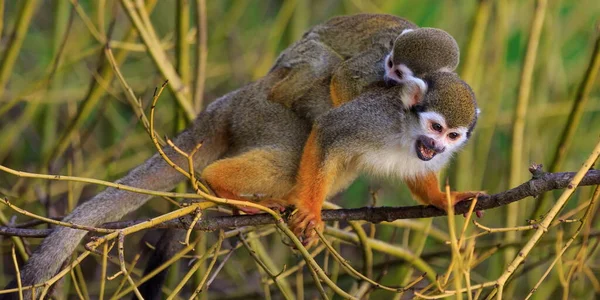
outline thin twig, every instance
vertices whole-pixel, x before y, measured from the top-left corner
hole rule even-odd
[[[498,299],[502,299],[502,294],[504,286],[508,280],[517,268],[526,257],[536,244],[547,231],[550,224],[567,202],[572,194],[574,193],[575,189],[580,183],[582,179],[600,155],[600,142],[599,140],[594,149],[581,168],[573,178],[567,189],[562,194],[552,208],[538,225],[538,228],[528,242],[510,264],[506,268],[503,274],[497,279],[497,295]]]
[[[169,86],[175,97],[178,103],[185,113],[186,119],[191,120],[196,116],[196,112],[193,107],[189,98],[189,90],[180,78],[165,52],[162,48],[151,24],[149,24],[149,16],[143,5],[143,1],[136,1],[133,4],[132,0],[121,0],[121,4],[138,32],[143,41],[147,45],[147,49],[156,66],[167,80],[170,82]]]
[[[201,293],[204,286],[207,281],[212,270],[218,258],[218,253],[220,249],[221,248],[218,248],[214,250],[212,259],[210,263],[206,269],[203,277],[200,281],[200,282],[190,297],[189,300],[191,300],[197,297]],[[222,241],[224,237],[224,232],[221,230],[219,234],[219,241]],[[220,269],[215,270],[213,277],[217,275]],[[234,249],[231,249],[229,254],[227,255],[230,255],[233,250]],[[202,261],[199,265],[200,266],[202,265]],[[207,288],[208,290],[208,285]]]
[[[16,275],[18,292],[19,294],[19,300],[23,300],[23,290],[20,273],[19,267],[16,255],[14,243],[11,248],[11,256],[14,264]]]
[[[248,252],[255,261],[265,272],[269,276],[271,280],[281,292],[283,297],[286,299],[292,299],[291,296],[286,290],[289,290],[289,286],[287,289],[283,288],[281,281],[280,275],[282,275],[285,271],[285,265],[283,270],[277,273],[273,273],[269,267],[259,256],[256,252],[246,240],[242,235],[238,236],[245,247],[248,251]],[[266,279],[264,282],[266,286],[268,286],[268,282]]]
[[[224,239],[224,235],[221,231],[218,241],[214,245],[199,258],[194,262],[194,264],[180,281],[178,285],[174,289],[167,299],[170,300],[174,298],[188,281],[195,272],[200,266],[203,261],[207,259],[210,253],[213,253],[213,260],[217,253],[220,249]]]
[[[545,273],[540,277],[538,281],[534,287],[530,292],[525,299],[529,299],[533,294],[539,287],[543,281],[549,274],[553,267],[558,261],[562,260],[562,256],[571,244],[574,242],[588,220],[591,213],[596,206],[595,205],[600,195],[600,186],[597,186],[595,190],[589,205],[584,215],[580,220],[580,224],[575,232],[568,241],[558,253],[553,261],[547,269]]]
[[[533,74],[544,19],[546,14],[547,0],[537,0],[535,4],[535,9],[530,29],[529,39],[525,56],[519,85],[518,98],[515,108],[514,123],[512,133],[512,138],[510,168],[509,187],[517,185],[521,180],[524,150],[525,135],[526,117],[530,98]],[[506,227],[515,227],[517,223],[521,210],[519,204],[508,206],[507,212]],[[509,231],[506,235],[506,240],[511,241],[516,240],[518,236],[516,231]],[[511,249],[505,253],[504,261],[508,261],[514,254]]]
[[[59,221],[49,218],[43,217],[22,209],[16,206],[11,203],[6,199],[0,197],[0,202],[19,213],[51,224],[58,225],[71,228],[84,230],[92,232],[105,233],[110,233],[115,231],[111,229],[97,228],[90,226],[81,225]]]
[[[194,96],[194,107],[197,111],[201,111],[203,104],[203,97],[206,78],[206,70],[208,49],[207,44],[207,23],[206,0],[196,0],[197,28],[198,40],[196,44],[196,70]]]
[[[317,231],[318,236],[325,245],[330,253],[334,255],[333,256],[350,274],[356,278],[364,280],[371,284],[377,288],[378,288],[397,293],[406,290],[402,287],[395,288],[386,286],[373,280],[359,272],[355,269],[344,259],[342,255],[337,252],[326,239],[321,232]]]
[[[126,268],[124,258],[124,241],[125,235],[123,231],[120,231],[118,237],[118,251],[119,263],[121,270],[121,271],[124,276],[129,282],[133,288],[135,293],[138,298],[139,299],[143,299],[142,295],[141,294]]]
[[[590,60],[588,66],[581,82],[578,87],[572,108],[569,115],[565,126],[562,132],[560,140],[555,150],[552,161],[548,170],[553,173],[560,169],[566,157],[567,151],[571,145],[582,116],[589,97],[588,97],[595,82],[600,68],[600,33],[596,31],[596,39]],[[544,193],[536,204],[532,216],[538,216],[543,209],[547,197]]]

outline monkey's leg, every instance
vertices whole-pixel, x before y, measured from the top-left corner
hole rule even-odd
[[[277,150],[266,148],[253,150],[237,156],[216,161],[204,169],[201,176],[220,197],[239,200],[249,201],[248,196],[257,195],[264,199],[259,204],[280,209],[290,204],[285,198],[293,187],[295,173],[297,168],[294,164],[297,160],[290,151]],[[248,213],[258,213],[257,209],[241,208]]]
[[[383,63],[389,50],[382,47],[374,47],[351,58],[345,61],[338,66],[334,72],[330,86],[330,90],[331,98],[335,108],[355,98],[369,85],[383,80],[385,71]]]
[[[328,195],[337,176],[338,170],[335,159],[324,160],[323,155],[318,142],[316,130],[313,130],[310,135],[305,146],[299,167],[295,199],[297,211],[291,219],[290,224],[292,230],[302,241],[305,246],[309,247],[318,241],[315,230],[322,231],[325,226],[321,218],[321,211],[323,203]]]
[[[440,190],[437,176],[434,172],[430,172],[425,175],[407,179],[405,181],[414,197],[420,202],[424,204],[432,205],[444,210],[447,210],[448,200],[446,193]],[[467,191],[465,192],[451,192],[450,195],[451,204],[454,205],[460,202],[486,193],[479,191]]]
[[[296,101],[309,92],[315,80],[330,77],[337,66],[343,61],[342,57],[333,50],[323,43],[315,40],[309,40],[297,44],[293,49],[289,50],[281,56],[274,70],[281,68],[289,69],[287,75],[273,86],[268,96],[268,100],[283,104],[290,108]]]

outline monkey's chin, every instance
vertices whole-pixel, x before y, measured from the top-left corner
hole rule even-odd
[[[428,161],[434,158],[437,153],[435,150],[427,148],[420,140],[417,140],[415,144],[416,152],[418,158],[424,161]]]

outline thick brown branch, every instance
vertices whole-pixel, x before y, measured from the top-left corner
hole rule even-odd
[[[498,207],[552,190],[566,188],[575,174],[574,172],[555,173],[538,173],[532,171],[535,178],[512,189],[492,195],[480,196],[475,210],[486,210]],[[428,218],[445,215],[444,211],[431,206],[410,206],[406,207],[367,207],[351,209],[325,210],[321,213],[324,221],[341,220],[362,220],[375,223],[400,219]],[[195,230],[212,231],[220,229],[272,224],[275,220],[267,214],[259,214],[257,215],[223,216],[201,220],[196,224]],[[31,237],[41,237],[49,234],[51,230],[20,229],[8,227],[0,227],[0,235],[13,235]],[[589,170],[579,186],[600,185],[600,170]],[[145,220],[130,221],[116,222],[105,224],[105,228],[125,228]],[[187,228],[187,224],[178,220],[174,220],[155,226],[159,228]],[[456,205],[455,210],[456,215],[465,213],[469,210],[470,200]]]

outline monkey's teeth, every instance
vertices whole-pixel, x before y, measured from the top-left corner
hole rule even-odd
[[[430,159],[435,155],[435,151],[428,149],[423,146],[422,146],[420,147],[419,148],[420,154],[424,157]]]

